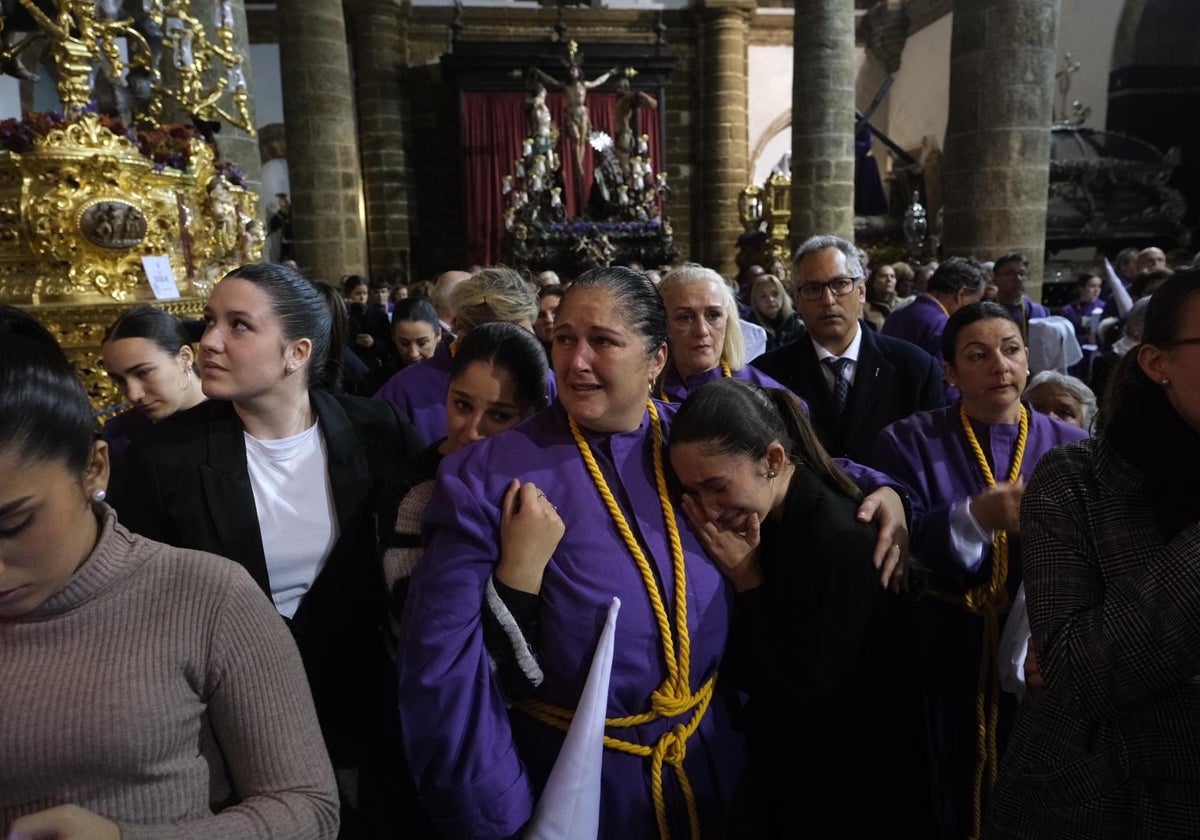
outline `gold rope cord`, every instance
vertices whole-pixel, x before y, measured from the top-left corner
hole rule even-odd
[[[984,624],[981,661],[976,694],[977,756],[973,782],[972,821],[972,838],[979,838],[981,830],[983,778],[986,770],[990,786],[995,784],[998,770],[997,739],[999,687],[996,665],[1000,633],[999,615],[1010,605],[1006,586],[1009,566],[1009,544],[1007,530],[996,530],[993,541],[992,572],[986,583],[968,591],[963,598],[962,604],[971,613],[982,617]],[[996,487],[996,480],[964,408],[960,405],[960,418],[967,441],[983,474],[987,487]],[[1020,424],[1011,467],[1007,479],[1010,484],[1019,478],[1028,436],[1029,416],[1025,406],[1021,405]]]
[[[699,816],[692,787],[683,766],[688,740],[699,726],[710,704],[716,677],[715,673],[693,694],[690,690],[690,639],[687,621],[687,588],[685,560],[674,510],[669,497],[663,460],[663,437],[661,424],[655,404],[648,400],[647,404],[651,422],[656,486],[671,551],[676,605],[674,621],[678,639],[677,654],[671,623],[649,563],[608,485],[590,448],[572,417],[568,418],[573,437],[592,479],[639,570],[648,594],[659,630],[667,672],[666,680],[651,694],[651,709],[641,714],[605,720],[606,728],[628,728],[693,711],[687,724],[677,724],[665,733],[652,745],[635,744],[605,734],[604,747],[651,759],[652,790],[660,836],[665,840],[670,837],[663,791],[662,764],[669,764],[675,771],[686,801],[692,838],[700,838]],[[539,701],[523,701],[517,706],[533,717],[563,731],[569,724],[574,711]]]

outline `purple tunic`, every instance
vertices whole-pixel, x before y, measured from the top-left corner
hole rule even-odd
[[[941,359],[941,340],[948,316],[940,303],[929,295],[920,294],[911,303],[894,311],[884,324],[880,333],[910,342],[925,350],[936,358]]]
[[[410,420],[426,445],[447,437],[446,398],[448,392],[452,357],[447,344],[439,343],[432,357],[422,362],[409,365],[396,373],[375,393],[374,397],[391,403],[399,412]]]
[[[566,413],[558,403],[510,431],[479,442],[444,459],[424,523],[427,546],[412,580],[404,618],[404,638],[399,660],[400,713],[407,754],[423,801],[438,828],[447,836],[508,837],[526,822],[563,739],[563,733],[516,710],[510,712],[489,667],[480,618],[485,585],[499,558],[498,535],[501,499],[512,477],[534,482],[558,508],[567,530],[546,570],[541,592],[539,658],[545,679],[540,692],[547,701],[571,709],[577,704],[612,596],[622,599],[607,711],[610,717],[643,714],[666,675],[660,635],[642,577],[603,503],[570,434]],[[653,474],[649,416],[635,432],[588,436],[600,468],[659,580],[663,605],[674,616],[674,574]],[[725,836],[732,790],[743,768],[743,744],[731,727],[722,696],[714,694],[711,707],[687,744],[685,764],[706,836]],[[733,603],[731,590],[695,540],[676,504],[676,518],[686,558],[691,690],[697,690],[717,669],[726,644]],[[623,839],[657,836],[649,758],[604,749],[600,836]],[[687,811],[675,772],[665,766],[662,777],[672,835],[687,836]],[[628,729],[609,728],[609,736],[650,745],[674,725],[691,719],[686,715],[660,719]],[[665,432],[673,409],[659,404]]]
[[[927,836],[959,837],[969,835],[973,810],[972,781],[978,758],[976,750],[978,676],[984,655],[984,619],[953,603],[928,596],[919,600],[909,615],[911,643],[925,708],[922,718],[931,791],[935,792],[928,806],[938,829]],[[950,553],[950,513],[953,505],[984,490],[985,480],[963,430],[957,402],[945,408],[918,413],[886,427],[879,436],[875,463],[908,487],[913,513],[910,549],[929,571],[932,586],[958,594],[988,581],[993,567],[990,546],[978,571],[970,574]],[[1054,446],[1087,437],[1085,431],[1030,410],[1028,435],[1020,475],[1028,482],[1039,460]],[[989,453],[997,481],[1007,480],[1019,428],[1017,424],[974,425],[979,444]],[[1016,537],[1011,535],[1007,584],[1011,596],[1021,581],[1020,550]],[[1012,695],[1004,694],[998,700],[999,733],[1006,731],[1015,707]],[[996,749],[1003,755],[1004,740],[998,739]]]
[[[439,441],[447,436],[446,402],[453,360],[449,345],[443,342],[438,345],[433,356],[423,362],[410,365],[395,373],[373,396],[392,403],[402,415],[407,416],[426,445]],[[547,377],[547,404],[553,402],[557,393],[553,374]]]
[[[673,365],[668,365],[663,376],[661,392],[669,403],[681,404],[690,393],[707,383],[722,378],[723,372],[719,365],[705,372],[683,379],[678,373]],[[788,390],[784,385],[750,365],[746,365],[739,370],[730,372],[732,378],[752,383],[766,389],[775,389]],[[808,413],[807,403],[797,395],[793,394],[803,407],[806,417]]]
[[[1104,307],[1102,302],[1098,301],[1088,304],[1077,301],[1064,307],[1060,311],[1061,315],[1071,321],[1075,329],[1076,337],[1082,348],[1089,344],[1095,345],[1092,341],[1092,313],[1102,314]]]
[[[959,414],[961,402],[940,409],[921,412],[887,426],[879,435],[876,457],[877,466],[908,489],[913,512],[910,550],[932,570],[940,585],[959,591],[982,582],[990,571],[990,548],[979,573],[968,580],[967,572],[950,555],[949,518],[952,505],[985,490],[985,480],[963,430]],[[1088,437],[1085,431],[1029,409],[1029,431],[1020,475],[1027,482],[1041,457],[1055,445]],[[981,445],[989,448],[996,480],[1003,483],[1011,467],[1012,455],[1019,429],[1017,424],[990,424],[987,441],[977,433]],[[1010,582],[1020,565],[1015,544],[1011,550]]]

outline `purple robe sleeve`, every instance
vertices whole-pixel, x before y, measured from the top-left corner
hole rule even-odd
[[[922,418],[908,418],[889,425],[881,432],[877,442],[875,461],[885,472],[907,488],[912,511],[912,526],[910,534],[910,550],[932,574],[939,585],[958,591],[966,588],[966,570],[952,561],[950,515],[955,502],[972,495],[974,488],[959,480],[946,467],[948,455],[945,438],[929,436],[927,425],[912,421]]]
[[[428,444],[446,438],[447,428],[445,403],[449,387],[449,355],[447,351],[444,359],[437,356],[426,361],[408,366],[395,374],[375,393],[374,398],[390,402],[399,413],[408,418],[424,442]]]
[[[490,670],[480,619],[486,583],[498,559],[496,524],[499,510],[468,487],[452,469],[440,476],[426,511],[425,531],[430,540],[414,575],[404,617],[404,636],[399,669],[401,723],[408,760],[429,815],[439,830],[447,836],[508,837],[519,831],[532,814],[533,794],[513,740],[505,700]]]
[[[982,566],[970,572],[956,560],[952,543],[950,517],[955,503],[978,494],[985,486],[982,472],[966,444],[959,417],[959,404],[937,410],[919,413],[887,426],[877,439],[876,463],[888,474],[907,487],[912,506],[911,551],[931,573],[937,585],[959,593],[984,581],[991,572],[989,551]],[[1057,444],[1088,437],[1084,431],[1030,410],[1030,422],[1021,475],[1027,480],[1043,455]],[[993,463],[1001,464],[997,479],[1003,481],[1007,476],[1018,428],[996,424],[991,427],[990,444]]]

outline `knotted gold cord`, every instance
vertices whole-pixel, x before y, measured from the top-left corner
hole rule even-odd
[[[628,728],[694,711],[687,724],[676,724],[651,745],[638,744],[605,735],[604,746],[630,754],[651,758],[652,791],[660,835],[665,840],[670,836],[663,791],[662,764],[669,764],[675,771],[686,801],[692,838],[700,838],[699,816],[692,787],[683,766],[688,739],[697,729],[709,707],[716,677],[715,673],[693,694],[690,689],[690,639],[687,621],[687,588],[685,560],[673,506],[669,498],[662,454],[663,434],[657,410],[652,401],[647,401],[652,431],[655,480],[670,547],[675,584],[675,624],[678,635],[678,654],[669,618],[650,565],[617,503],[588,445],[573,418],[569,418],[571,432],[591,477],[639,570],[647,590],[661,637],[667,673],[666,680],[651,694],[651,709],[641,714],[604,720],[606,728]],[[566,730],[574,711],[538,701],[523,701],[518,707],[542,722]]]
[[[452,359],[455,357],[462,339],[460,338],[456,338],[448,347],[448,351]]]
[[[723,360],[720,363],[722,374],[723,378],[730,378],[732,374],[728,363]],[[670,403],[670,397],[666,394],[664,386],[660,388],[659,398],[666,403]]]
[[[975,705],[977,728],[977,758],[974,773],[972,811],[972,838],[979,838],[981,830],[983,777],[986,769],[991,786],[996,783],[998,764],[997,743],[999,687],[996,669],[1000,632],[999,616],[1010,605],[1006,584],[1009,565],[1008,538],[1006,529],[996,530],[993,541],[992,572],[988,582],[968,591],[963,598],[963,604],[968,611],[982,617],[984,624],[982,653]],[[966,437],[989,488],[996,486],[995,478],[969,420],[965,407],[960,407],[960,416]],[[1029,417],[1025,406],[1021,405],[1019,432],[1007,481],[1012,484],[1019,478],[1028,435]]]

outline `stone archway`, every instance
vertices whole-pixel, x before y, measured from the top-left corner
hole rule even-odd
[[[778,145],[773,143],[784,131],[788,132],[789,141],[786,145],[786,150],[790,151],[790,131],[792,123],[792,108],[787,108],[771,121],[756,140],[750,156],[748,170],[750,174],[752,183],[760,185],[763,179],[757,176],[760,160],[770,145]]]

